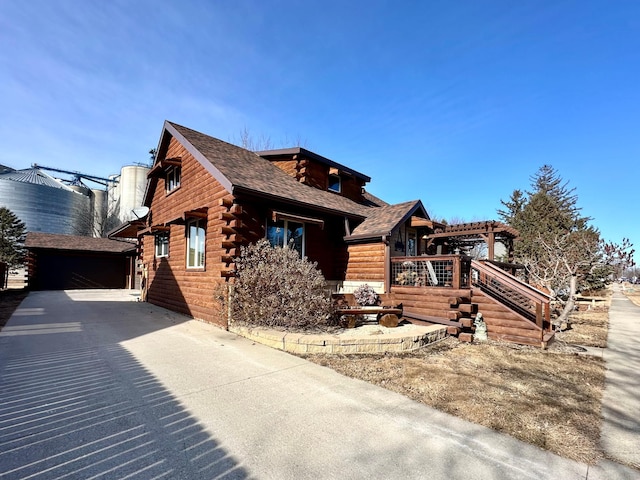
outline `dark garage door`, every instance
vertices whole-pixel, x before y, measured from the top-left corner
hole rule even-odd
[[[36,290],[94,289],[105,288],[126,288],[127,257],[120,255],[63,254],[46,252],[39,252],[36,261],[35,277],[31,283],[32,288]]]

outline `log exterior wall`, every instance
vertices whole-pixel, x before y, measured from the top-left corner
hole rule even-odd
[[[393,286],[392,289],[393,296],[396,303],[402,303],[407,312],[414,312],[425,316],[442,318],[444,320],[451,320],[450,312],[459,310],[454,306],[452,307],[449,302],[450,298],[455,297],[466,299],[471,299],[471,289],[454,290],[450,288],[432,287],[407,287]]]
[[[330,168],[326,164],[301,156],[294,160],[288,157],[272,158],[269,159],[273,164],[288,174],[298,179],[300,182],[318,189],[324,190],[328,190]],[[364,185],[363,181],[349,174],[341,174],[341,191],[339,194],[358,203],[364,203],[364,198],[362,192]]]
[[[227,223],[219,218],[224,207],[220,206],[220,200],[230,195],[188,152],[178,141],[171,139],[166,158],[178,157],[182,158],[180,187],[169,193],[165,193],[165,178],[159,178],[152,196],[150,208],[152,213],[151,225],[159,225],[180,218],[185,212],[199,208],[207,208],[205,254],[205,267],[201,269],[186,269],[186,227],[183,223],[170,225],[169,257],[155,258],[154,235],[143,236],[143,263],[148,272],[147,300],[151,303],[200,319],[226,327],[226,319],[218,310],[218,304],[214,300],[215,292],[225,280],[221,276],[221,271],[227,267],[222,261],[223,250],[221,244],[223,237],[221,230],[222,225]]]
[[[296,160],[284,159],[286,160],[272,160],[272,163],[279,168],[292,177],[297,177],[298,171],[296,167],[298,163]]]
[[[364,281],[377,281],[384,282],[385,278],[385,244],[381,242],[376,243],[358,244],[352,244],[348,246],[348,264],[346,270],[345,280]]]
[[[473,290],[473,302],[478,305],[478,311],[482,313],[484,320],[487,325],[487,334],[491,338],[526,344],[538,345],[542,342],[544,331],[532,322],[526,320],[513,312],[507,307],[501,304],[484,294],[481,290],[477,288]]]
[[[479,288],[458,290],[439,287],[409,287],[393,286],[391,291],[395,303],[403,303],[406,318],[411,319],[411,313],[417,314],[422,317],[430,317],[429,321],[437,323],[440,318],[442,324],[464,326],[470,326],[477,312],[481,313],[486,324],[488,336],[493,339],[497,339],[516,343],[540,346],[543,340],[543,331],[538,326],[516,314],[506,306],[487,296]],[[450,303],[451,298],[461,299],[461,303],[455,305]]]
[[[341,194],[346,197],[356,202],[361,203],[364,201],[363,193],[364,182],[353,177],[342,175],[341,178]]]
[[[335,281],[341,281],[345,279],[347,268],[347,246],[342,240],[344,233],[344,222],[342,218],[326,219],[323,229],[319,225],[309,224],[306,227],[306,256],[313,262],[317,262],[318,267],[322,272],[326,280]]]

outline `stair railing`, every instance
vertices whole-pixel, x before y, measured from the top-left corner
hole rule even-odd
[[[472,285],[478,288],[515,312],[533,322],[542,329],[547,325],[550,329],[550,296],[486,261],[471,260],[471,279]]]

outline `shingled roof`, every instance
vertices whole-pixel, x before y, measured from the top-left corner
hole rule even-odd
[[[94,252],[109,253],[125,253],[135,251],[136,245],[128,242],[112,240],[107,238],[100,238],[80,236],[56,234],[36,232],[28,232],[25,241],[25,247],[32,249],[41,249]]]
[[[204,166],[206,170],[220,182],[230,193],[237,194],[248,193],[296,204],[317,210],[323,210],[363,218],[369,215],[372,207],[359,204],[347,198],[300,183],[269,161],[250,151],[169,121],[165,121],[158,157],[162,154],[162,147],[168,144],[167,135],[173,136]]]
[[[404,222],[419,211],[425,218],[429,218],[420,199],[393,205],[387,205],[370,209],[370,215],[357,227],[352,232],[345,240],[359,240],[373,238],[388,235],[400,224]]]
[[[365,204],[360,204],[342,196],[303,184],[258,154],[172,122],[165,121],[158,149],[157,164],[162,161],[172,137],[176,139],[226,190],[235,195],[246,194],[262,197],[311,209],[349,216],[357,220],[363,220],[345,240],[357,241],[387,235],[417,212],[428,219],[426,211],[420,200],[391,205],[365,192]],[[145,205],[149,205],[152,189],[148,186],[145,198]],[[158,177],[152,177],[149,181],[156,182]]]

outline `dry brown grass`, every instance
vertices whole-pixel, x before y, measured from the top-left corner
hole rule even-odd
[[[597,292],[600,294],[592,300],[582,301],[578,303],[579,311],[574,312],[571,316],[571,328],[558,333],[557,338],[558,342],[565,342],[570,344],[604,348],[606,347],[608,327],[608,312],[611,302],[612,291],[609,289],[602,292]]]
[[[467,345],[450,338],[417,352],[368,356],[348,355],[323,355],[307,356],[310,360],[333,369],[345,375],[372,383],[402,394],[417,401],[467,420],[480,424],[574,460],[594,464],[603,456],[598,446],[601,417],[601,401],[604,384],[604,364],[601,358],[579,355],[563,341],[547,350],[492,341]],[[583,344],[600,344],[606,339],[607,313],[605,308],[579,314],[574,320],[571,340]]]
[[[640,306],[640,285],[625,284],[625,288],[623,292],[634,304]]]

